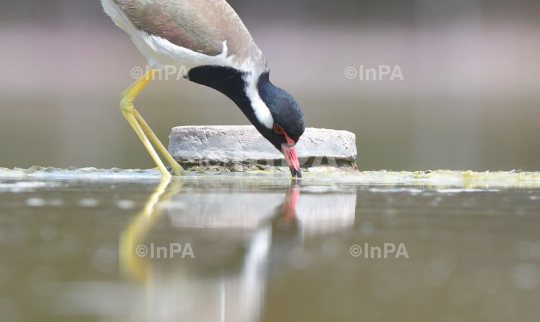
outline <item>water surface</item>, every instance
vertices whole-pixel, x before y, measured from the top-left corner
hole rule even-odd
[[[0,170],[0,321],[393,321],[535,321],[540,315],[540,196],[536,174],[504,173],[495,174],[459,173],[391,173],[379,172],[340,176],[308,173],[302,182],[291,181],[287,174],[195,174],[170,181],[161,181],[157,171],[34,168],[29,170]]]

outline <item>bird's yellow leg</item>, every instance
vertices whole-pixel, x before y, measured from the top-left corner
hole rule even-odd
[[[136,119],[143,130],[149,138],[154,144],[170,165],[172,170],[173,174],[177,175],[181,175],[185,173],[184,169],[182,168],[170,154],[157,137],[142,117],[134,108],[133,112]]]
[[[157,137],[142,117],[133,106],[133,101],[144,87],[153,77],[158,70],[152,69],[144,75],[126,90],[121,95],[121,100],[122,102],[121,107],[123,111],[127,108],[135,118],[140,128],[154,144],[170,165],[174,175],[181,175],[185,173],[183,169],[170,154]],[[157,162],[156,159],[157,155],[154,156],[152,151],[156,151],[147,148],[158,166],[163,175],[163,172],[160,165],[161,161]]]
[[[128,122],[133,128],[137,134],[151,156],[158,167],[158,168],[162,174],[162,177],[171,177],[171,175],[168,171],[155,151],[153,147],[141,128],[137,122],[132,112],[122,110],[123,113]]]
[[[126,96],[128,94],[138,85],[139,85],[141,81],[146,80],[146,82],[147,82],[152,79],[155,74],[158,71],[152,70],[151,70],[148,72],[140,78],[129,87],[123,92],[122,92],[120,96],[120,100],[123,100]]]
[[[134,115],[134,110],[133,101],[140,92],[156,72],[155,70],[151,70],[128,89],[132,89],[127,93],[122,93],[122,99],[120,105],[120,107],[127,121],[133,128],[146,148],[161,172],[163,177],[172,177],[157,154],[154,149]]]

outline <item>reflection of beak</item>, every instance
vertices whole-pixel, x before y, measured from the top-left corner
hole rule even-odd
[[[300,168],[299,162],[296,151],[295,145],[283,144],[282,145],[282,151],[284,155],[289,167],[291,171],[292,176],[295,177],[301,178],[302,176]]]
[[[286,195],[284,204],[283,205],[283,211],[286,219],[294,219],[296,215],[296,209],[297,200],[299,193],[299,185],[297,184],[293,184],[288,190]]]

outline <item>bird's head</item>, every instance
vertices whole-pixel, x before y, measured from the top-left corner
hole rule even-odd
[[[273,121],[271,128],[267,128],[260,133],[279,150],[283,153],[293,176],[294,177],[302,177],[300,166],[296,151],[296,145],[305,130],[305,125],[304,116],[301,107],[291,95],[282,89],[275,86],[269,81],[269,73],[263,73],[260,78],[258,85],[259,95],[270,111]]]
[[[231,67],[213,66],[200,66],[190,70],[187,76],[189,80],[215,89],[223,93],[235,102],[262,135],[279,150],[283,153],[293,176],[301,177],[300,166],[295,147],[305,129],[304,116],[301,108],[294,98],[287,92],[273,85],[269,79],[269,72],[263,72],[262,74],[241,72]]]

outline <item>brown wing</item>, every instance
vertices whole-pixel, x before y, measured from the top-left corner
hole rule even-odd
[[[176,45],[211,56],[216,56],[223,52],[223,42],[227,40],[228,55],[235,55],[242,59],[248,56],[259,56],[260,51],[255,44],[248,31],[234,10],[223,0],[114,0],[120,8],[131,20],[137,28],[149,34],[161,37]]]

